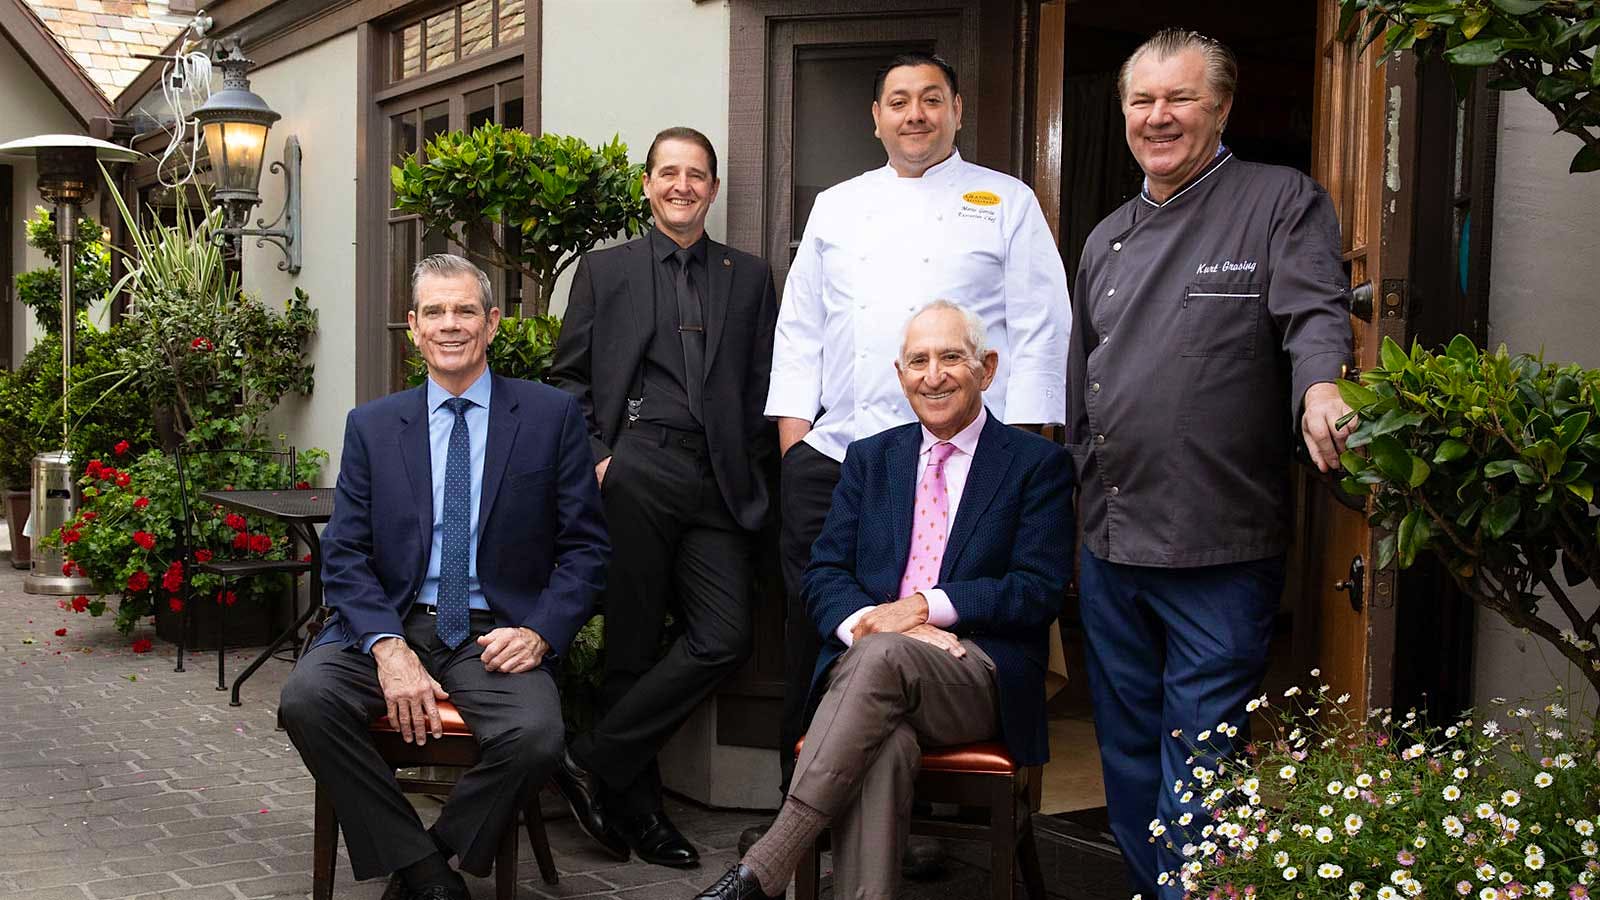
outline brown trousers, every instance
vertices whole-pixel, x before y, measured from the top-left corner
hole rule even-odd
[[[992,739],[997,733],[997,692],[993,661],[972,642],[963,640],[964,658],[900,634],[873,634],[859,640],[833,665],[826,692],[811,722],[790,789],[790,796],[829,817],[834,855],[834,897],[843,900],[891,899],[895,896],[909,825],[913,786],[919,770],[921,749]]]

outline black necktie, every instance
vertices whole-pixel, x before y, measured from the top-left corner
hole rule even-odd
[[[691,255],[689,249],[680,248],[672,254],[677,265],[674,276],[675,292],[677,296],[679,332],[683,347],[686,385],[690,411],[697,422],[703,423],[704,337],[703,317],[700,298],[690,282],[689,266]]]

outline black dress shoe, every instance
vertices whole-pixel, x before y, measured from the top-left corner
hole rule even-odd
[[[697,867],[699,863],[699,854],[671,822],[663,811],[658,811],[646,815],[617,821],[616,826],[634,853],[642,860],[651,864],[679,868]]]
[[[568,752],[564,752],[553,774],[556,786],[567,802],[580,829],[601,845],[605,851],[619,861],[627,861],[630,855],[628,842],[608,820],[602,812],[599,797],[601,786],[599,780],[578,765]]]
[[[411,900],[412,895],[401,875],[397,872],[390,876],[381,900]]]
[[[693,900],[771,900],[775,896],[781,897],[782,895],[769,895],[764,892],[751,870],[742,863],[731,868],[717,881],[698,895]]]
[[[740,833],[737,842],[737,855],[742,859],[747,853],[751,846],[762,838],[770,828],[770,823],[748,827]]]

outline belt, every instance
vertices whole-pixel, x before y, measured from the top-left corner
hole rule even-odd
[[[626,424],[626,432],[635,434],[659,446],[676,446],[695,451],[704,452],[708,446],[704,432],[681,430],[637,420]]]

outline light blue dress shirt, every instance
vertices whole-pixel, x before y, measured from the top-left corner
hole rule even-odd
[[[433,515],[428,567],[416,600],[419,605],[436,606],[442,554],[445,473],[450,436],[456,416],[443,404],[453,395],[430,378],[426,381]],[[472,402],[464,414],[470,439],[470,513],[468,598],[470,610],[488,610],[489,606],[482,591],[477,572],[480,508],[491,390],[491,372],[487,369],[461,396]],[[401,636],[392,634],[373,634],[364,639],[363,648],[369,653],[372,645],[382,638]]]

